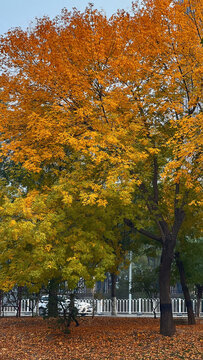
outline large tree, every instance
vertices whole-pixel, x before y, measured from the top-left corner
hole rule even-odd
[[[190,204],[199,205],[198,194],[200,190],[200,129],[202,124],[201,91],[202,62],[201,27],[201,1],[196,0],[181,2],[165,0],[146,0],[140,8],[133,5],[132,15],[120,11],[109,20],[102,14],[88,7],[84,13],[63,11],[61,16],[53,20],[46,18],[39,20],[33,28],[26,31],[14,29],[1,38],[1,62],[3,69],[1,76],[1,139],[2,153],[20,162],[28,169],[40,173],[46,169],[47,164],[52,164],[52,170],[68,184],[67,201],[77,191],[83,204],[93,203],[105,206],[109,193],[117,192],[125,204],[132,202],[132,193],[135,198],[133,217],[125,216],[127,224],[162,244],[160,274],[161,334],[171,335],[175,332],[169,291],[171,267],[178,234],[186,215],[190,213]],[[152,234],[146,228],[156,228]]]

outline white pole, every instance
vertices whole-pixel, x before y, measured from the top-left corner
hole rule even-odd
[[[132,302],[132,295],[131,291],[132,287],[132,251],[130,251],[129,254],[129,258],[130,262],[129,267],[129,314],[133,313],[132,312],[131,304]]]

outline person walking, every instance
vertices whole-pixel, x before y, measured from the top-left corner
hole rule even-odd
[[[68,306],[68,314],[67,325],[69,328],[71,321],[75,321],[77,327],[78,325],[79,327],[78,319],[77,321],[78,310],[74,303],[74,294],[70,294],[70,302]]]

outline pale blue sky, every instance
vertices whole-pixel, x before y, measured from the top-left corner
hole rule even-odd
[[[100,10],[104,10],[108,17],[118,9],[130,10],[131,6],[132,0],[96,0],[92,1],[78,0],[0,0],[0,34],[7,32],[11,28],[19,26],[24,29],[29,26],[32,20],[36,17],[41,17],[47,15],[52,18],[59,14],[60,14],[61,9],[65,7],[70,11],[74,6],[79,10],[83,11],[88,4],[90,2],[94,3],[94,7]]]

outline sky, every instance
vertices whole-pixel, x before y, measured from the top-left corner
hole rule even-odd
[[[65,7],[70,10],[74,7],[83,12],[88,3],[90,2],[94,3],[94,8],[97,8],[99,10],[104,10],[107,16],[111,16],[117,9],[121,9],[130,10],[131,6],[132,0],[68,0],[0,0],[0,34],[6,33],[9,29],[17,27],[21,27],[25,30],[36,17],[40,18],[47,14],[51,18],[52,18],[60,14],[61,10]]]

